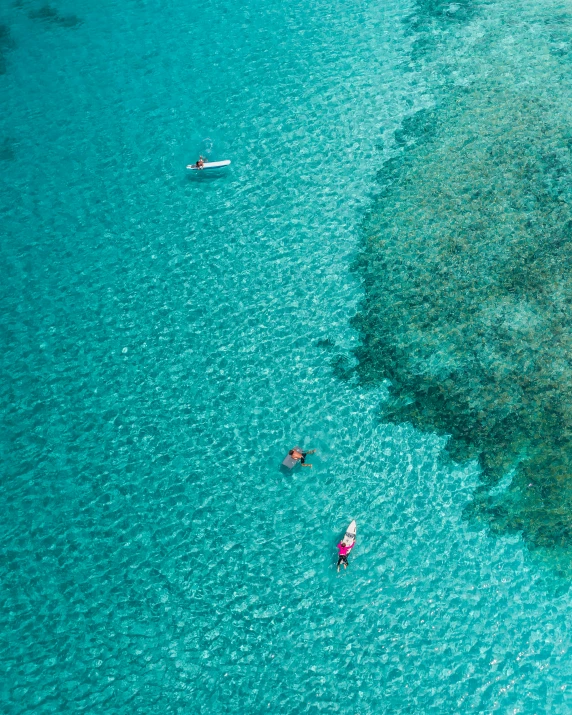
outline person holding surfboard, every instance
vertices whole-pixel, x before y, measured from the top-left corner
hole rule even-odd
[[[337,571],[340,572],[340,566],[343,562],[344,568],[347,568],[348,564],[348,556],[351,550],[355,544],[355,541],[348,545],[341,541],[337,546],[338,550],[338,554]]]
[[[338,552],[337,570],[339,574],[341,564],[343,563],[346,569],[348,565],[348,556],[355,544],[356,535],[357,529],[356,522],[352,521],[348,527],[343,539],[337,544]]]
[[[204,158],[201,156],[199,156],[199,158],[196,163],[196,168],[198,169],[202,169],[204,166]]]

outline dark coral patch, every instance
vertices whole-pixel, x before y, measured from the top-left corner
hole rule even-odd
[[[330,350],[335,348],[335,342],[330,338],[321,338],[323,339],[318,339],[315,344],[316,347],[321,348],[326,350]]]
[[[467,23],[478,13],[479,5],[472,0],[416,0],[409,15],[405,18],[404,23],[409,33],[415,38],[412,49],[413,59],[418,59],[430,52],[450,33],[455,32],[459,26]]]
[[[0,144],[0,161],[11,161],[15,159],[15,153],[13,147],[13,142],[10,138],[5,138]]]
[[[446,106],[410,121],[396,139],[406,149],[401,158],[390,163],[380,178],[383,189],[365,225],[365,246],[356,266],[363,276],[365,301],[354,322],[361,335],[357,371],[364,384],[392,380],[392,399],[387,408],[387,419],[450,435],[449,451],[456,460],[479,458],[487,481],[470,507],[473,518],[485,519],[494,531],[520,530],[531,545],[546,547],[572,547],[572,261],[572,138],[565,121],[558,120],[558,107],[516,91],[475,84],[469,89],[455,91]],[[509,487],[493,494],[490,487],[513,472]]]
[[[52,7],[46,4],[38,9],[30,11],[28,14],[31,19],[39,20],[59,25],[63,27],[74,27],[82,23],[81,19],[74,15],[60,15],[58,11]]]
[[[5,74],[7,69],[7,60],[6,55],[7,51],[14,48],[15,44],[10,32],[10,30],[8,26],[4,24],[0,24],[0,74]]]

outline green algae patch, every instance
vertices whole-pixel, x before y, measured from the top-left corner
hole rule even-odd
[[[363,277],[365,300],[354,322],[361,336],[356,368],[362,382],[373,384],[389,378],[393,386],[384,417],[393,422],[410,422],[418,428],[450,435],[449,450],[454,460],[480,459],[485,483],[470,506],[471,516],[502,532],[520,530],[530,545],[569,548],[572,544],[572,210],[572,134],[549,101],[530,97],[524,93],[475,83],[468,89],[456,89],[446,106],[414,116],[396,139],[408,148],[380,176],[382,191],[365,223],[364,248],[356,264]],[[511,473],[509,486],[495,489],[494,485]]]

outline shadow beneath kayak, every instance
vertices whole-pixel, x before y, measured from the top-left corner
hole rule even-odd
[[[227,169],[221,168],[220,170],[216,169],[200,171],[187,170],[187,180],[191,182],[208,182],[220,180],[228,176],[229,173]]]

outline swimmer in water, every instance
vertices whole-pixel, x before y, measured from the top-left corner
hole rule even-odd
[[[299,448],[294,448],[289,451],[289,455],[295,460],[300,462],[303,467],[312,467],[312,464],[305,464],[305,457],[316,452],[315,449],[304,452],[298,449]]]

